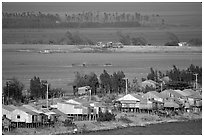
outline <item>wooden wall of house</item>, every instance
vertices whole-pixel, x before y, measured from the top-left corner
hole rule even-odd
[[[21,122],[32,123],[32,115],[30,115],[25,112],[18,109],[17,109],[13,111],[12,116],[12,121],[15,122]],[[20,117],[21,118],[17,118],[18,114]]]
[[[57,103],[57,106],[59,110],[66,114],[83,114],[83,109],[81,108],[74,108],[75,105],[70,104],[66,103]]]
[[[123,101],[122,106],[122,108],[139,108],[140,104],[140,102],[132,103],[124,103]]]
[[[7,110],[7,109],[2,108],[2,116],[5,115],[7,116],[5,117],[11,120],[12,116],[12,112]]]

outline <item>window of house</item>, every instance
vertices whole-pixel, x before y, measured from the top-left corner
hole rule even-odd
[[[17,115],[17,118],[20,119],[20,115]]]

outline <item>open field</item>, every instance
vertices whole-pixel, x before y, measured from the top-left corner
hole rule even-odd
[[[180,27],[173,26],[171,27],[167,27],[163,28],[159,27],[149,27],[127,28],[90,28],[68,29],[3,29],[2,32],[2,37],[3,43],[8,44],[14,44],[18,43],[21,44],[26,42],[27,41],[43,41],[48,43],[50,41],[57,41],[63,38],[64,34],[68,31],[73,32],[79,32],[81,35],[86,37],[90,39],[95,43],[99,41],[104,42],[112,41],[113,42],[117,42],[119,39],[118,35],[117,37],[117,32],[121,32],[125,34],[129,34],[132,38],[133,37],[141,36],[145,38],[149,44],[154,45],[163,45],[167,42],[171,40],[170,37],[167,32],[171,32],[175,34],[179,39],[181,41],[188,41],[193,38],[202,38],[202,31],[201,27],[190,27],[186,26]]]

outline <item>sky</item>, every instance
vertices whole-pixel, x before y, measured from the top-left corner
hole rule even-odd
[[[138,12],[147,14],[174,15],[181,15],[179,14],[186,15],[184,14],[191,15],[202,15],[202,7],[201,2],[148,2],[102,2],[104,3],[98,2],[3,2],[2,7],[2,11],[5,12],[22,12],[27,11],[31,12],[31,11],[35,12],[42,11],[40,12],[59,13],[72,12],[93,11],[97,11],[116,12]]]

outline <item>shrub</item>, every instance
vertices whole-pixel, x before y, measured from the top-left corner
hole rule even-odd
[[[194,39],[191,39],[187,42],[192,46],[201,46],[202,44],[202,39],[196,38],[192,38]]]
[[[138,37],[130,39],[132,40],[132,44],[135,45],[146,45],[147,43],[146,39],[142,37]]]
[[[165,43],[165,46],[178,46],[178,42],[176,41],[172,41]]]
[[[132,123],[132,121],[126,117],[122,116],[118,119],[121,121],[128,124],[131,123]]]
[[[71,122],[73,121],[69,119],[67,119],[63,122],[65,127],[74,126],[75,126],[75,124]]]
[[[69,45],[84,45],[85,44],[94,45],[94,42],[91,40],[85,37],[84,37],[77,32],[73,33],[69,32],[68,30],[65,34],[64,38],[60,41]]]
[[[119,42],[120,42],[124,45],[131,45],[131,39],[129,35],[125,35],[120,32],[117,32],[117,34],[119,37]]]
[[[99,112],[99,118],[97,118],[97,121],[108,121],[115,120],[115,115],[110,113],[111,112],[106,111],[105,113]]]

